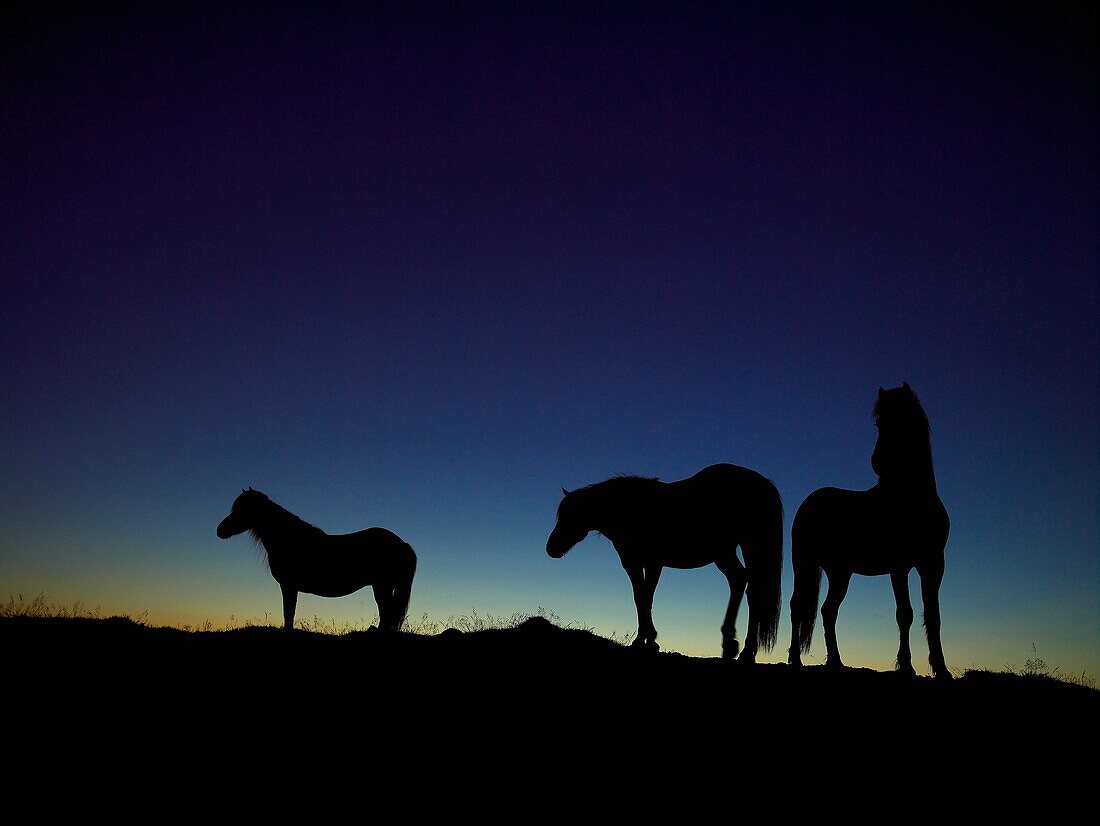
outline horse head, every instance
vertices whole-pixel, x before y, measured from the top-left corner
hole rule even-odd
[[[570,492],[562,488],[563,497],[558,507],[556,524],[547,541],[546,550],[549,556],[556,559],[563,557],[570,549],[584,539],[592,529],[586,526],[587,516],[582,496],[575,492]]]
[[[917,396],[908,383],[903,381],[903,386],[887,390],[880,387],[873,410],[873,414],[879,434],[871,460],[872,468],[879,477],[910,474],[917,468],[931,467],[930,428],[928,420]]]
[[[216,533],[219,538],[226,539],[244,532],[253,527],[256,513],[256,507],[263,502],[269,501],[266,495],[249,487],[245,490],[234,500],[230,514],[219,523]]]

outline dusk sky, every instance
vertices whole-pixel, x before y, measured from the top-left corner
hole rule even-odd
[[[246,538],[219,541],[214,529],[247,485],[332,534],[383,525],[411,543],[421,558],[409,616],[509,615],[544,608],[577,625],[632,636],[637,625],[629,583],[608,541],[594,534],[559,561],[544,553],[563,485],[569,489],[626,472],[679,480],[716,461],[747,465],[774,480],[784,499],[788,527],[780,644],[760,661],[784,661],[789,637],[790,519],[816,487],[870,488],[875,392],[909,381],[928,413],[939,492],[953,520],[942,595],[943,643],[949,667],[1001,667],[1037,655],[1066,672],[1100,673],[1098,220],[1096,28],[1049,4],[232,3],[30,4],[6,14],[0,33],[3,180],[0,189],[0,598],[22,594],[175,624],[279,621],[279,590]],[[728,589],[719,571],[665,571],[653,607],[663,649],[716,657]],[[898,643],[889,578],[856,578],[842,607],[837,634],[847,664],[891,668]],[[370,589],[339,600],[302,596],[298,618],[370,623],[376,610]],[[915,573],[914,663],[928,674]],[[820,626],[807,663],[825,659]]]

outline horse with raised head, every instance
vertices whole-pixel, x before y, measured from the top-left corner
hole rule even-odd
[[[292,630],[299,592],[326,597],[346,596],[368,585],[372,585],[379,612],[379,629],[385,631],[397,631],[405,620],[418,558],[411,546],[387,529],[376,527],[345,535],[329,535],[270,500],[265,494],[250,488],[241,493],[233,503],[230,514],[217,526],[217,536],[225,540],[248,530],[265,551],[270,572],[282,590],[284,627]]]
[[[633,645],[658,650],[651,603],[663,568],[693,569],[714,563],[730,583],[730,599],[721,629],[723,657],[737,657],[736,619],[743,596],[748,594],[749,628],[739,662],[754,662],[759,647],[767,652],[776,641],[781,595],[783,516],[780,494],[772,482],[753,470],[729,464],[719,464],[705,468],[686,480],[666,483],[654,478],[620,476],[569,492],[562,487],[563,497],[558,507],[556,524],[545,545],[549,556],[559,558],[595,530],[611,541],[631,582],[638,615],[638,633]],[[736,555],[739,544],[745,563]]]
[[[898,671],[914,674],[908,634],[914,618],[908,587],[908,573],[915,568],[920,578],[930,665],[936,678],[951,678],[941,646],[939,592],[945,565],[945,548],[949,532],[949,516],[938,495],[932,461],[929,420],[907,381],[901,388],[879,389],[873,412],[879,435],[870,462],[880,481],[867,491],[824,488],[812,492],[797,510],[792,527],[792,559],[794,570],[794,591],[790,602],[792,634],[788,663],[801,666],[801,654],[809,652],[817,614],[822,573],[828,577],[828,591],[821,609],[827,649],[826,666],[843,667],[837,644],[835,627],[839,608],[854,574],[891,576],[900,640],[896,663]]]

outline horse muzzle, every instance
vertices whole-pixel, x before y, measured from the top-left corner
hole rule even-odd
[[[556,539],[552,535],[546,545],[546,551],[549,557],[556,559],[560,559],[572,548],[575,543],[569,544]]]

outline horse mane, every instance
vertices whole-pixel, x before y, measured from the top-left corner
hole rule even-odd
[[[906,382],[902,387],[880,392],[874,405],[872,412],[876,425],[881,426],[882,422],[892,423],[896,422],[900,425],[917,430],[930,439],[930,422],[916,394]]]
[[[660,480],[656,477],[649,477],[633,474],[616,474],[616,475],[602,482],[590,484],[586,488],[592,488],[600,486],[610,486],[616,489],[632,486],[647,482],[659,482]]]
[[[251,537],[259,547],[264,550],[265,563],[270,567],[270,556],[271,550],[264,541],[265,536],[270,540],[274,537],[267,531],[273,527],[281,537],[288,534],[298,537],[305,535],[316,537],[325,536],[324,531],[297,516],[259,491],[250,489],[243,494],[255,499],[253,506],[261,516],[248,530]]]
[[[575,493],[585,491],[611,496],[617,496],[632,492],[649,485],[655,486],[661,481],[656,477],[648,477],[631,474],[618,474],[604,481],[590,484],[571,492]]]
[[[622,504],[627,503],[641,491],[654,490],[660,483],[659,478],[628,474],[619,474],[606,480],[581,487],[569,492],[568,496],[559,505],[559,515],[566,499],[575,495],[583,496],[589,508],[594,502],[604,509],[613,509]]]
[[[872,411],[879,433],[872,459],[872,466],[882,479],[883,473],[882,456],[879,452],[885,435],[892,447],[887,449],[894,454],[906,457],[919,463],[918,467],[925,466],[929,478],[934,487],[934,471],[931,446],[930,422],[913,389],[905,382],[902,387],[885,390],[880,390]]]

